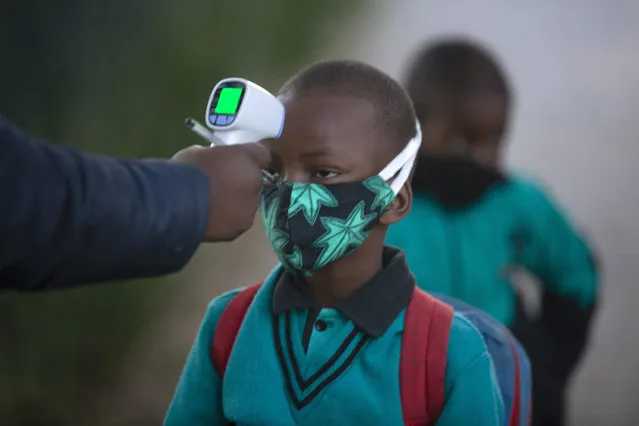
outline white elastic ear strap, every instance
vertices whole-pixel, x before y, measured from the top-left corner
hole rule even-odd
[[[415,136],[411,139],[403,150],[378,174],[386,181],[388,181],[396,175],[397,175],[390,184],[392,189],[395,194],[399,192],[409,177],[422,141],[421,127],[416,120],[416,131]]]

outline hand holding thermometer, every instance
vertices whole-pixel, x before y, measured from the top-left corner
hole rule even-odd
[[[212,91],[206,108],[205,123],[212,131],[203,126],[192,118],[186,118],[185,123],[189,128],[209,142],[211,146],[228,145],[257,142],[264,139],[274,139],[280,136],[283,129],[285,116],[285,109],[282,103],[273,95],[261,87],[247,80],[239,78],[228,78],[218,82]],[[272,177],[264,170],[263,174],[267,179]]]

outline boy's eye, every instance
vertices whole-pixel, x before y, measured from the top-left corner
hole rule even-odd
[[[330,179],[335,177],[339,174],[338,173],[328,170],[318,170],[313,173],[313,178],[324,180]]]

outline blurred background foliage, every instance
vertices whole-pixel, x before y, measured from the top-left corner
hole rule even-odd
[[[233,1],[175,0],[98,1],[82,0],[8,0],[0,4],[0,112],[33,135],[80,147],[91,152],[136,157],[167,157],[184,146],[202,142],[184,128],[183,119],[190,115],[200,119],[213,84],[222,77],[241,75],[272,89],[305,64],[315,58],[339,21],[353,12],[361,0],[237,0]],[[159,280],[111,286],[102,286],[43,295],[0,295],[0,422],[4,425],[72,425],[91,412],[94,392],[112,386],[132,347],[162,311],[176,289]]]

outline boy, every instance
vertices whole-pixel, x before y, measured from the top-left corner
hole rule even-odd
[[[286,122],[280,139],[263,142],[273,155],[269,172],[275,179],[263,189],[262,213],[268,237],[281,263],[258,290],[243,320],[222,379],[211,362],[210,350],[219,317],[238,291],[220,296],[211,303],[193,347],[164,424],[197,426],[233,424],[308,425],[404,425],[399,391],[400,359],[405,312],[416,286],[401,251],[383,246],[387,227],[405,217],[410,209],[412,194],[408,179],[421,138],[410,101],[398,83],[375,68],[353,61],[331,61],[313,65],[291,79],[278,94],[286,109]],[[450,328],[444,380],[445,401],[436,425],[458,425],[493,426],[502,424],[503,408],[491,360],[479,332],[462,315],[454,314]]]
[[[390,228],[386,242],[404,249],[407,260],[420,285],[426,290],[458,298],[489,313],[509,327],[527,350],[533,367],[533,424],[550,426],[563,424],[565,385],[584,348],[596,297],[597,273],[590,250],[545,192],[536,183],[504,173],[501,161],[502,143],[510,114],[511,94],[506,77],[490,53],[470,41],[452,39],[428,44],[418,52],[407,72],[406,85],[422,127],[423,140],[412,183],[414,193],[413,208],[407,219]],[[536,276],[544,285],[541,320],[528,318],[512,285],[518,269],[524,269]]]

